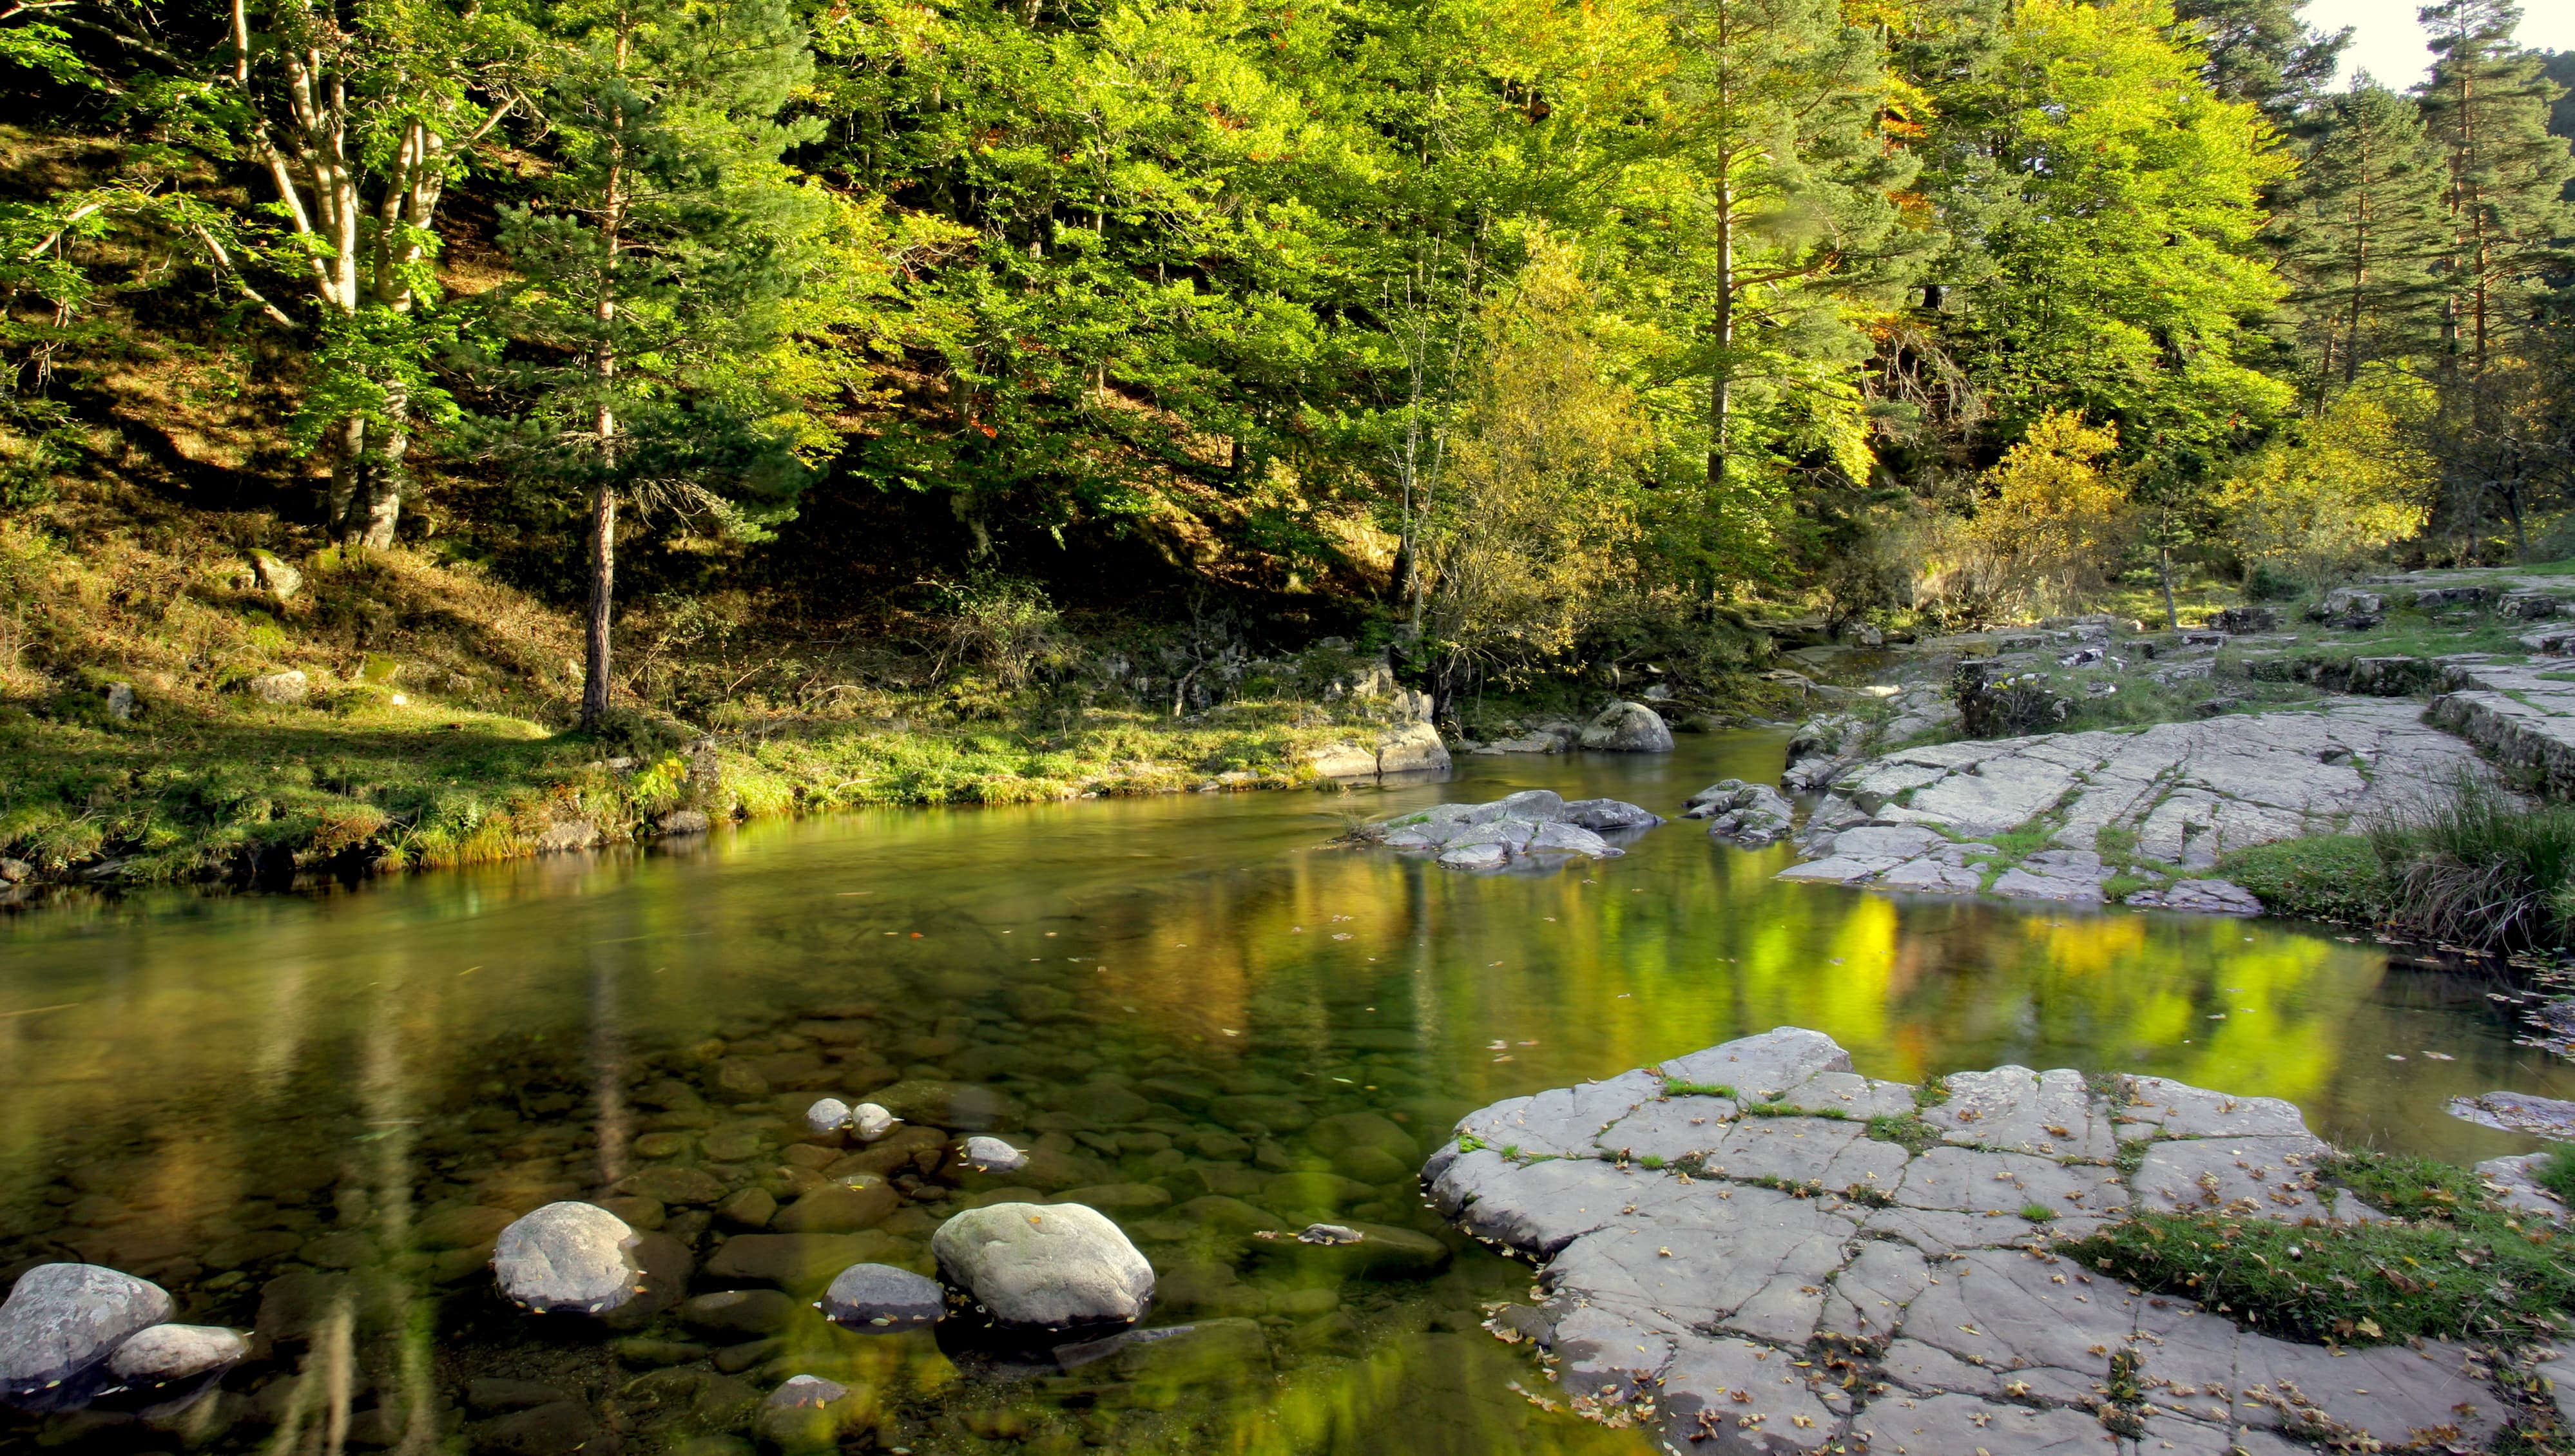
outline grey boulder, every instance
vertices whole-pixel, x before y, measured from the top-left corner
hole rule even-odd
[[[21,1274],[0,1311],[0,1397],[22,1400],[35,1398],[95,1371],[130,1336],[168,1319],[174,1308],[171,1296],[159,1286],[113,1269],[88,1263],[42,1264]]]
[[[1662,817],[1638,805],[1613,798],[1602,797],[1563,802],[1561,822],[1597,832],[1647,828],[1663,823]]]
[[[2185,879],[2167,886],[2137,891],[2127,896],[2124,902],[2132,906],[2163,908],[2198,913],[2262,915],[2265,907],[2250,891],[2224,879]]]
[[[1638,752],[1668,752],[1674,748],[1674,739],[1667,725],[1651,708],[1636,702],[1619,702],[1609,706],[1584,728],[1580,739],[1581,747],[1592,750]]]
[[[903,1269],[874,1262],[850,1265],[835,1277],[818,1306],[830,1320],[866,1333],[888,1332],[931,1324],[945,1314],[945,1294],[938,1282]]]
[[[498,1237],[492,1264],[500,1294],[532,1312],[603,1314],[619,1308],[644,1291],[642,1273],[633,1256],[634,1230],[622,1219],[595,1204],[565,1201],[546,1205],[509,1224]]]
[[[962,1212],[942,1225],[933,1236],[932,1249],[943,1275],[970,1295],[998,1326],[1052,1332],[1084,1326],[1133,1326],[1150,1308],[1156,1283],[1153,1268],[1119,1228],[1096,1210],[1081,1204],[1039,1205],[1012,1201]]]
[[[171,1384],[200,1378],[242,1361],[250,1352],[248,1340],[230,1328],[160,1323],[137,1333],[118,1347],[108,1363],[109,1373],[127,1385]]]

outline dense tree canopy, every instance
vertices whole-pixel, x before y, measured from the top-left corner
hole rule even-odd
[[[2570,157],[2551,59],[2518,47],[2503,0],[2449,0],[2426,11],[2439,65],[2418,92],[2324,89],[2344,37],[2315,34],[2273,0],[850,0],[698,10],[643,0],[121,6],[62,0],[0,23],[0,60],[51,129],[118,149],[85,183],[6,202],[12,431],[41,435],[40,375],[105,275],[88,263],[118,236],[175,265],[119,275],[119,290],[198,289],[301,358],[299,439],[330,467],[320,515],[353,544],[396,540],[406,502],[450,479],[507,478],[511,532],[539,525],[600,578],[621,530],[705,543],[704,572],[800,548],[790,497],[810,481],[940,502],[975,565],[1044,579],[1061,553],[1142,541],[1186,579],[1241,592],[1332,594],[1472,659],[1528,664],[1575,647],[1613,598],[1686,612],[1748,594],[1792,592],[1899,521],[1973,520],[2078,441],[2087,513],[2144,508],[2156,526],[2089,519],[2047,566],[2052,597],[2188,542],[2224,570],[2297,551],[2228,540],[2225,521],[2284,521],[2245,493],[2305,489],[2356,429],[2420,430],[2419,501],[2372,501],[2469,553],[2563,507]],[[2402,377],[2433,391],[2422,409],[2335,404],[2345,392]],[[685,507],[642,524],[619,501]]]

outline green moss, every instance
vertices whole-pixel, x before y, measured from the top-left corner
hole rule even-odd
[[[2030,1222],[2041,1223],[2053,1221],[2057,1216],[2056,1211],[2044,1204],[2033,1201],[2023,1205],[2019,1211],[2019,1216]]]
[[[2365,924],[2383,922],[2390,914],[2389,886],[2379,856],[2367,837],[2355,834],[2335,834],[2280,841],[2239,850],[2221,860],[2215,873],[2248,889],[2274,913]]]
[[[1716,1083],[1700,1083],[1677,1080],[1666,1080],[1663,1086],[1663,1093],[1665,1097],[1692,1095],[1701,1095],[1732,1099],[1738,1096],[1736,1089],[1730,1084]]]
[[[1868,1136],[1874,1140],[1902,1145],[1908,1152],[1918,1154],[1943,1141],[1939,1130],[1917,1115],[1908,1113],[1874,1116],[1867,1121]]]
[[[1799,1107],[1772,1100],[1744,1104],[1741,1109],[1744,1115],[1756,1117],[1812,1117],[1829,1120],[1851,1120],[1848,1113],[1840,1109]]]

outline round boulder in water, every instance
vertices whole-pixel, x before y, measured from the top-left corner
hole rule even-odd
[[[863,1142],[873,1142],[886,1136],[900,1120],[885,1107],[875,1102],[862,1102],[850,1111],[850,1127]]]
[[[1026,1166],[1029,1161],[1027,1154],[1001,1138],[985,1135],[968,1138],[963,1148],[966,1161],[982,1172],[1011,1172]]]
[[[49,1404],[69,1386],[95,1373],[119,1345],[135,1334],[167,1319],[175,1308],[171,1296],[159,1286],[113,1269],[82,1263],[43,1264],[21,1274],[0,1309],[0,1398],[22,1404]]]
[[[934,1233],[933,1250],[942,1271],[951,1282],[968,1292],[997,1325],[1006,1329],[1057,1332],[1080,1327],[1133,1326],[1150,1309],[1156,1282],[1151,1265],[1114,1223],[1093,1208],[1079,1204],[1040,1205],[1013,1201],[961,1212]]]
[[[493,1266],[501,1294],[532,1312],[602,1314],[618,1308],[642,1292],[641,1272],[632,1255],[633,1229],[619,1217],[593,1204],[567,1201],[548,1204],[518,1219],[502,1231],[496,1243]]]
[[[204,1377],[247,1358],[250,1348],[248,1341],[231,1328],[161,1323],[144,1330],[119,1345],[107,1366],[116,1380],[129,1385],[171,1384]]]
[[[859,1263],[844,1269],[832,1282],[818,1307],[831,1320],[864,1333],[892,1332],[932,1324],[945,1314],[944,1289],[935,1281],[903,1269],[876,1263]]]
[[[805,1125],[813,1135],[827,1136],[850,1126],[851,1108],[839,1099],[826,1097],[818,1100],[809,1107],[804,1115]]]
[[[1667,725],[1652,709],[1636,702],[1617,702],[1603,710],[1582,732],[1579,743],[1586,749],[1610,751],[1648,752],[1668,752],[1674,749],[1673,736]]]

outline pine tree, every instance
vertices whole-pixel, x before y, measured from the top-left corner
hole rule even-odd
[[[2444,155],[2448,255],[2439,267],[2445,289],[2443,334],[2452,363],[2472,375],[2484,371],[2513,346],[2508,336],[2532,320],[2547,272],[2563,265],[2575,220],[2563,193],[2575,167],[2567,142],[2548,133],[2549,113],[2561,90],[2546,79],[2544,57],[2513,44],[2521,12],[2507,0],[2446,0],[2419,11],[2437,58],[2433,73],[2420,92],[2428,133]]]
[[[2442,159],[2426,138],[2415,103],[2363,78],[2349,91],[2322,99],[2310,119],[2313,136],[2301,173],[2287,190],[2272,225],[2294,288],[2290,300],[2317,380],[2351,384],[2369,362],[2430,356],[2437,344],[2440,291],[2432,270],[2444,251]]]
[[[2350,27],[2324,35],[2299,20],[2297,0],[2180,0],[2174,7],[2177,19],[2196,32],[2207,61],[2204,73],[2213,91],[2223,99],[2253,103],[2279,128],[2286,132],[2333,77],[2340,55],[2353,35]]]
[[[1867,292],[1893,259],[1911,251],[1895,196],[1913,180],[1917,162],[1907,151],[1886,145],[1878,125],[1892,85],[1880,36],[1846,20],[1833,0],[1688,0],[1672,14],[1677,61],[1670,87],[1675,156],[1690,168],[1670,197],[1675,224],[1707,247],[1695,263],[1707,302],[1708,486],[1721,494],[1737,442],[1738,389],[1748,379],[1786,383],[1800,374],[1799,364],[1865,357],[1865,342],[1836,335],[1840,298]]]
[[[533,205],[505,210],[501,242],[521,276],[491,312],[514,346],[484,371],[508,405],[486,428],[495,452],[588,501],[591,589],[582,721],[594,728],[610,708],[614,569],[620,505],[626,501],[709,519],[732,534],[756,538],[784,516],[806,473],[779,418],[785,402],[765,363],[791,331],[786,307],[807,284],[833,204],[779,161],[803,133],[777,120],[812,65],[794,14],[779,0],[701,7],[684,0],[616,0],[567,25],[546,110],[558,162]]]

